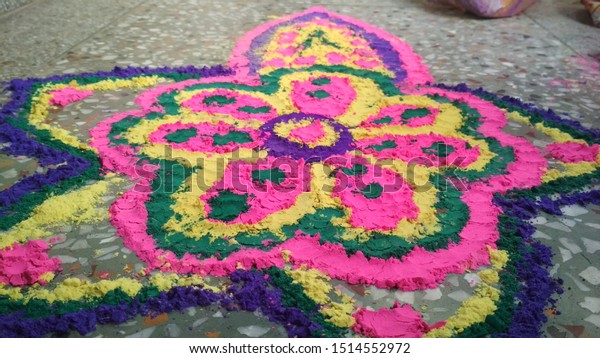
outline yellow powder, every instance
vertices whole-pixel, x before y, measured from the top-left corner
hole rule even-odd
[[[499,281],[499,276],[497,271],[490,269],[485,269],[487,270],[479,271],[478,276],[485,282],[491,284],[497,284]]]
[[[43,280],[47,283],[51,282],[55,277],[55,274],[52,272],[47,272],[39,276],[40,281],[41,280]]]
[[[335,118],[336,121],[347,127],[355,127],[361,124],[367,118],[377,113],[380,108],[377,103],[379,99],[384,98],[384,94],[373,80],[369,79],[341,73],[336,73],[336,77],[340,77],[348,79],[352,87],[356,92],[356,98],[347,109],[345,113]],[[294,81],[306,81],[323,76],[331,75],[326,72],[315,71],[305,72],[301,71],[282,76],[280,80],[280,90],[271,97],[277,98],[277,101],[270,101],[280,103],[284,111],[282,112],[278,109],[278,114],[283,114],[294,113],[298,111],[295,107],[292,98],[287,90],[293,87]]]
[[[19,300],[23,298],[23,294],[21,293],[21,289],[16,287],[12,287],[6,286],[2,283],[0,283],[0,296],[7,296],[12,300]]]
[[[286,274],[292,278],[294,283],[302,285],[307,295],[318,304],[327,304],[330,300],[327,294],[333,289],[327,282],[331,279],[317,270],[313,269],[307,270],[303,268],[293,270],[286,268],[285,270]]]
[[[270,42],[265,46],[263,60],[268,61],[275,59],[280,59],[286,63],[286,67],[295,68],[301,68],[307,66],[293,63],[299,56],[310,57],[315,57],[315,64],[320,65],[330,65],[325,54],[332,52],[342,55],[345,59],[341,64],[347,67],[357,69],[363,69],[354,62],[363,58],[354,50],[362,47],[351,43],[353,38],[348,36],[347,30],[341,29],[331,28],[317,24],[308,24],[306,27],[299,28],[292,25],[279,28]],[[284,33],[291,31],[298,31],[299,35],[288,45],[297,48],[301,47],[304,42],[313,36],[312,45],[290,56],[283,56],[278,50],[280,46],[278,40]],[[379,63],[370,71],[375,71],[387,76],[392,77],[393,75],[378,58],[373,57],[369,59]],[[270,66],[262,66],[258,73],[265,74],[273,71],[277,68]],[[313,37],[316,31],[322,32],[327,41],[322,41],[321,39]]]
[[[494,269],[498,271],[500,270],[505,266],[508,261],[508,255],[506,251],[502,250],[495,250],[488,246],[487,247],[488,251],[490,255],[490,261]]]
[[[143,76],[127,80],[121,79],[111,79],[100,81],[96,83],[81,86],[74,80],[67,84],[48,84],[40,88],[32,100],[32,104],[28,118],[29,123],[39,129],[48,131],[53,138],[75,148],[88,151],[97,152],[96,149],[83,142],[66,129],[45,122],[48,116],[52,96],[51,92],[69,87],[81,90],[108,91],[123,88],[131,88],[137,90],[144,88],[155,86],[161,79],[157,76]]]
[[[282,250],[281,255],[282,253],[282,258],[284,261],[285,262],[290,262],[290,259],[291,251],[287,250]]]
[[[307,143],[289,136],[294,129],[308,126],[312,123],[309,119],[304,119],[299,121],[292,121],[285,123],[277,123],[274,128],[274,132],[279,136],[283,138],[287,138],[289,141],[301,144],[306,144],[309,148],[314,148],[317,146],[332,146],[336,143],[339,138],[339,135],[332,126],[322,121],[322,126],[325,136],[319,139],[313,143]]]
[[[354,304],[354,300],[348,296],[342,295],[342,303],[332,302],[329,306],[322,309],[321,312],[329,318],[325,319],[330,322],[339,327],[352,327],[355,323],[355,319],[352,315],[355,306]]]
[[[29,293],[26,299],[41,299],[52,303],[56,301],[69,301],[96,298],[100,298],[106,295],[107,293],[116,289],[121,289],[123,292],[132,297],[136,295],[142,287],[142,284],[133,279],[121,278],[111,281],[100,281],[96,283],[92,283],[75,278],[67,278],[55,288],[51,290],[45,289],[39,289]]]
[[[490,254],[490,258],[492,269],[483,270],[478,274],[483,280],[476,288],[473,295],[461,303],[461,305],[455,314],[447,320],[444,326],[430,331],[424,337],[450,337],[454,334],[462,332],[466,328],[476,323],[484,322],[487,317],[495,312],[497,308],[496,303],[500,297],[500,291],[489,284],[498,282],[498,274],[504,267],[508,261],[508,256],[506,251],[493,249],[488,246],[488,251]]]
[[[286,274],[292,278],[293,282],[302,286],[306,295],[318,304],[323,306],[320,310],[322,314],[326,316],[328,321],[339,327],[349,327],[353,325],[355,321],[352,315],[354,308],[354,300],[338,291],[334,291],[332,286],[328,283],[331,279],[327,276],[319,271],[314,269],[307,269],[304,265],[294,270],[287,268],[285,270]],[[330,293],[335,293],[341,300],[341,302],[334,302],[330,296]]]
[[[180,276],[176,274],[154,274],[150,279],[150,283],[155,286],[161,291],[169,291],[172,287],[181,286],[186,287],[196,285],[200,286],[204,289],[210,290],[216,293],[219,293],[223,291],[221,288],[209,285],[206,282],[202,277],[198,275],[186,276]]]
[[[597,169],[598,165],[600,165],[600,154],[595,163],[588,162],[572,163],[560,163],[564,170],[551,169],[546,172],[542,178],[543,183],[547,183],[557,179],[591,173]],[[548,127],[541,123],[531,124],[528,118],[517,112],[510,112],[507,116],[511,119],[529,125],[549,137],[557,143],[561,143],[572,142],[586,144],[585,140],[573,138],[570,134],[563,132],[556,128]]]
[[[108,217],[108,211],[104,208],[99,207],[104,202],[100,197],[106,193],[112,183],[122,181],[122,179],[111,177],[110,179],[101,181],[74,191],[58,196],[53,196],[47,199],[40,205],[33,209],[32,214],[29,218],[15,225],[12,230],[0,235],[0,248],[4,248],[16,242],[23,243],[30,239],[37,239],[51,235],[53,233],[45,228],[47,226],[68,223],[83,223],[96,222],[104,219]]]
[[[143,76],[137,77],[130,79],[111,79],[100,81],[96,83],[81,86],[77,89],[86,90],[92,90],[107,91],[119,89],[124,88],[131,88],[135,90],[138,90],[155,86],[164,79],[154,75],[152,76]]]
[[[594,172],[598,167],[598,161],[595,163],[590,162],[568,163],[560,163],[564,170],[552,169],[547,171],[542,178],[542,181],[545,183],[561,178],[575,176],[577,176]]]
[[[487,316],[494,313],[497,308],[495,303],[499,298],[499,291],[496,289],[482,282],[476,290],[474,295],[461,303],[461,305],[455,314],[447,320],[445,326],[428,332],[425,337],[451,337],[453,334],[462,332],[466,328],[476,323],[485,321]]]
[[[544,124],[540,122],[532,125],[528,117],[524,116],[518,112],[510,112],[507,114],[508,118],[535,128],[535,129],[548,136],[558,143],[573,142],[582,143],[586,143],[585,140],[577,139],[573,138],[570,134],[560,131],[559,129],[545,126]]]

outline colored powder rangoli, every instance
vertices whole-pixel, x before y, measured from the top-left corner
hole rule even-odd
[[[104,325],[125,323],[143,315],[148,325],[175,311],[211,306],[230,311],[251,311],[284,328],[289,337],[539,337],[547,309],[552,309],[562,286],[549,273],[552,252],[532,237],[534,230],[529,220],[543,212],[560,216],[562,205],[600,203],[600,193],[591,189],[600,177],[600,132],[509,97],[499,97],[480,89],[436,84],[418,55],[406,43],[368,24],[317,7],[261,25],[240,39],[226,68],[117,68],[113,71],[11,81],[12,100],[1,110],[0,139],[6,155],[36,157],[42,170],[20,179],[0,193],[0,337],[40,337],[76,333],[87,336]],[[85,133],[72,131],[52,118],[58,113],[75,114],[81,104],[98,102],[106,93],[135,90],[135,110],[110,110]],[[411,298],[414,292],[439,292],[453,276],[469,274],[473,285],[458,307],[433,319]],[[515,120],[544,135],[543,147],[506,129]],[[369,307],[358,296],[377,298],[382,292],[398,299]],[[105,245],[92,253],[78,235]],[[115,257],[121,260],[119,268],[102,264]],[[89,235],[92,226],[101,226],[104,233]],[[89,257],[76,257],[75,252],[87,252]]]

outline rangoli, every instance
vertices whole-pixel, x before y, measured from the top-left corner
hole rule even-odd
[[[506,337],[537,336],[562,286],[549,273],[552,251],[531,237],[535,229],[529,221],[541,211],[560,216],[562,205],[598,203],[600,194],[592,188],[598,179],[600,132],[513,98],[499,97],[482,89],[436,84],[421,60],[403,41],[368,24],[315,7],[303,13],[283,17],[253,29],[239,41],[226,68],[117,68],[113,71],[11,81],[12,100],[3,107],[0,136],[6,155],[35,157],[41,168],[0,192],[0,337],[90,334],[100,325],[120,324],[139,316],[150,316],[215,304],[225,309],[258,312],[284,327],[290,337]],[[143,265],[120,275],[72,276],[54,247],[62,241],[54,229],[60,225],[94,224],[107,218],[118,235],[117,242]],[[475,289],[446,320],[426,321],[419,307],[398,301],[384,308],[362,307],[333,283],[405,292],[438,288],[449,275],[473,271],[479,279]],[[77,133],[49,118],[52,113],[72,110],[77,103],[121,88],[140,91],[128,110],[106,109],[106,116],[87,133]],[[510,132],[509,122],[522,123],[546,138],[542,145]],[[116,188],[124,188],[112,200],[104,197]],[[109,200],[109,210],[101,209],[102,200]]]

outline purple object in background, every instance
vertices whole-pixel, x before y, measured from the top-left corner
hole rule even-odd
[[[582,3],[586,8],[590,14],[592,20],[595,26],[600,27],[600,0],[581,0]]]
[[[481,17],[494,18],[508,17],[517,15],[533,4],[537,0],[437,0],[452,5]]]

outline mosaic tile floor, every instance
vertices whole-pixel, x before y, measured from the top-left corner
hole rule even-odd
[[[258,1],[99,1],[89,2],[69,0],[60,2],[38,1],[0,16],[0,79],[105,70],[118,66],[150,66],[215,65],[225,63],[237,38],[250,29],[275,17],[304,10],[317,4],[375,25],[405,40],[421,55],[438,82],[449,84],[464,82],[473,88],[483,85],[488,91],[516,96],[578,119],[587,127],[600,127],[600,29],[594,28],[578,0],[542,0],[519,17],[495,20],[481,20],[429,1],[399,0],[370,1],[368,8],[360,1],[326,0],[315,3],[306,0]],[[565,292],[558,301],[559,316],[548,310],[549,320],[544,329],[545,335],[551,337],[600,337],[600,207],[564,207],[562,217],[543,215],[533,220],[538,230],[534,237],[552,247],[555,252],[553,274],[563,279]],[[143,318],[117,326],[102,326],[91,336],[178,337],[286,337],[285,330],[257,314],[214,309],[193,309],[154,318]],[[61,226],[52,234],[62,237],[51,249],[63,262],[64,275],[82,278],[94,278],[139,271],[142,265],[121,243],[111,225],[105,222],[97,225]],[[396,294],[370,287],[337,284],[337,288],[371,308],[390,307],[396,299],[421,308],[426,322],[444,319],[471,293],[479,278],[474,272],[463,275],[450,275],[439,289]],[[78,129],[78,137],[86,140],[90,128],[116,111],[123,111],[133,107],[134,92],[119,90],[111,93],[90,97],[70,107],[68,111],[52,113],[50,120],[59,125]],[[4,189],[22,177],[41,170],[35,161],[24,157],[10,157],[0,154],[0,189]],[[124,184],[102,199],[108,204],[128,186]],[[530,135],[527,130],[513,122],[510,133]],[[543,145],[544,137],[535,138]]]

